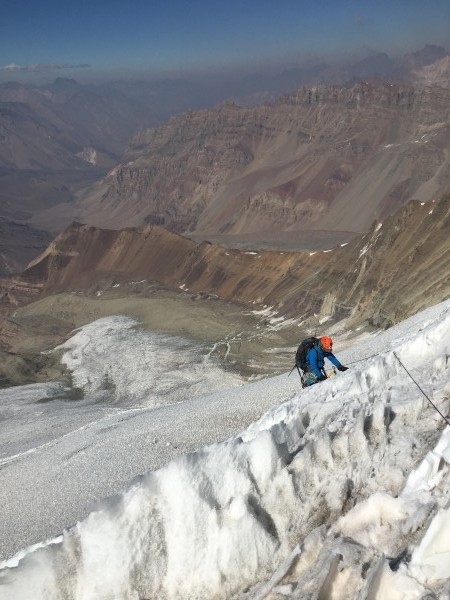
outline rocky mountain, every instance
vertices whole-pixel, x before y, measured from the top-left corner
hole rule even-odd
[[[440,88],[416,89],[402,86],[361,83],[349,89],[330,86],[303,88],[282,98],[275,104],[244,109],[229,102],[217,108],[190,112],[174,117],[165,125],[137,134],[126,154],[126,160],[90,189],[83,201],[80,219],[91,224],[110,227],[139,226],[145,223],[159,224],[197,239],[206,239],[235,246],[250,241],[255,245],[267,243],[286,248],[305,248],[303,236],[313,230],[317,239],[337,242],[368,230],[374,219],[382,219],[413,198],[426,202],[438,197],[450,186],[450,96],[448,90]]]
[[[111,286],[120,282],[142,280],[155,281],[169,289],[216,295],[245,304],[260,304],[274,307],[286,316],[294,316],[310,324],[349,317],[353,327],[369,322],[377,327],[390,325],[423,308],[450,297],[450,194],[438,200],[427,203],[412,201],[382,222],[375,222],[369,232],[329,251],[311,252],[246,252],[228,249],[205,242],[200,244],[158,226],[149,225],[139,229],[106,230],[75,223],[59,236],[20,276],[3,281],[2,304],[4,310],[38,297],[63,291],[86,289],[94,285]]]
[[[427,44],[423,49],[407,54],[400,59],[400,63],[409,68],[414,69],[431,65],[444,58],[450,56],[450,53],[443,47],[432,44]]]
[[[435,63],[445,57],[450,56],[449,52],[443,47],[432,44],[427,44],[421,49],[396,58],[392,58],[383,53],[377,54],[369,58],[369,64],[371,68],[367,68],[366,62],[366,76],[377,76],[393,82],[408,84],[414,81],[413,73],[416,70]]]
[[[352,60],[345,64],[336,64],[319,60],[303,66],[293,66],[278,73],[270,74],[255,74],[238,83],[235,93],[237,105],[244,106],[254,106],[261,103],[266,98],[272,98],[303,86],[310,87],[314,85],[337,85],[345,87],[350,87],[362,79],[373,82],[386,82],[407,85],[416,83],[415,71],[427,66],[431,67],[437,62],[450,54],[445,48],[428,43],[423,49],[399,56],[393,57],[384,52],[371,53],[367,56],[358,60]],[[225,97],[231,97],[230,93]]]
[[[131,94],[127,94],[118,86],[103,84],[93,85],[81,84],[71,79],[58,78],[53,83],[41,86],[20,84],[12,82],[0,85],[0,101],[2,105],[2,153],[0,157],[0,166],[9,168],[58,169],[74,166],[81,168],[80,160],[103,167],[111,167],[121,158],[126,145],[134,133],[143,127],[154,125],[173,113],[155,114],[153,107],[146,106],[144,98],[140,101]],[[94,162],[90,159],[86,161],[82,155],[88,148],[98,153]],[[25,148],[18,146],[21,141]]]
[[[341,143],[348,139],[343,124],[355,122],[354,116],[334,110],[327,126],[322,116],[326,111],[301,111],[298,94],[289,94],[277,103],[279,94],[306,84],[312,87],[315,107],[329,103],[325,84],[347,84],[360,78],[445,84],[447,50],[427,45],[423,50],[394,60],[385,54],[374,55],[352,64],[339,67],[321,62],[292,67],[279,73],[234,74],[193,80],[118,81],[84,85],[63,77],[44,85],[24,85],[12,82],[0,84],[0,217],[6,222],[24,225],[54,235],[75,218],[113,227],[158,222],[202,240],[207,233],[214,241],[230,241],[239,246],[324,247],[347,239],[362,228],[315,223],[362,166],[366,168],[377,146],[374,127],[364,142],[364,151],[345,148],[342,161],[336,159]],[[413,155],[393,160],[395,175],[388,173],[386,189],[376,190],[374,205],[386,198],[386,204],[398,205],[410,198],[418,185],[408,183],[412,171],[416,172],[416,159]],[[210,106],[232,96],[242,108],[228,106],[198,114],[191,112],[159,130],[138,134],[125,161],[88,193],[81,192],[122,161],[123,151],[133,134],[144,127],[154,127],[180,111]],[[431,188],[442,189],[431,174],[437,165],[443,165],[438,180],[445,171],[445,141],[439,156],[429,151],[416,174],[428,191],[420,189],[418,197],[427,199]],[[392,153],[396,144],[407,145],[427,138],[397,137],[394,123],[388,137]],[[358,202],[366,185],[362,175],[349,202]],[[341,92],[341,109],[355,104]],[[384,180],[386,168],[377,166],[372,174]],[[7,264],[15,264],[16,259],[4,248]],[[88,198],[79,211],[79,196]],[[22,256],[25,261],[32,259],[31,252]],[[368,116],[369,128],[377,117]],[[310,235],[311,228],[323,231]],[[306,158],[308,140],[311,154]],[[360,104],[362,137],[363,113]],[[335,223],[335,213],[329,217]]]
[[[450,56],[446,56],[434,63],[415,70],[412,72],[412,76],[417,85],[428,86],[439,86],[449,88],[450,86]]]
[[[11,82],[0,85],[0,216],[4,233],[9,237],[26,232],[24,226],[41,229],[43,240],[46,232],[51,232],[51,239],[73,219],[77,191],[95,181],[121,160],[126,144],[138,130],[162,122],[175,112],[188,108],[193,97],[182,82],[126,83],[122,82],[84,85],[70,79],[59,78],[49,85],[27,85]],[[16,264],[17,254],[3,245],[4,256],[9,265]],[[36,255],[34,251],[22,253],[24,261],[19,266],[20,270]],[[26,234],[22,241],[25,249],[29,246]],[[11,223],[12,229],[6,233],[7,223]],[[43,250],[48,238],[38,250]]]

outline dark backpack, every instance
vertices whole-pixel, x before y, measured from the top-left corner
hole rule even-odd
[[[303,340],[298,347],[295,357],[296,365],[305,372],[307,368],[306,356],[308,351],[317,344],[319,343],[319,339],[315,337],[311,337]]]

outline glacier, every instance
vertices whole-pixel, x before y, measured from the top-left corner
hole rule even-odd
[[[96,359],[79,352],[86,347],[86,329],[65,347],[67,363],[77,384],[90,390],[81,409],[86,419],[75,432],[71,418],[54,437],[46,430],[40,443],[7,451],[12,442],[3,444],[0,477],[19,478],[23,490],[36,484],[36,472],[44,478],[43,489],[63,492],[58,502],[69,505],[81,486],[89,487],[99,479],[104,490],[110,477],[123,484],[123,491],[99,502],[79,522],[4,559],[0,566],[0,600],[58,600],[231,599],[296,598],[304,600],[375,600],[450,599],[450,429],[424,396],[423,390],[445,416],[450,409],[450,300],[430,308],[385,331],[363,337],[341,353],[335,340],[336,354],[350,369],[304,391],[297,380],[287,374],[244,385],[231,374],[211,377],[193,400],[188,393],[157,407],[135,373],[122,387],[115,383],[119,398],[126,402],[127,388],[134,390],[127,406],[117,406],[117,401],[91,404],[88,396],[109,391],[95,385]],[[163,414],[165,452],[154,457],[156,412]],[[143,465],[136,457],[149,454],[149,469],[125,486],[129,460],[138,474]],[[121,336],[131,323],[119,319],[106,323],[113,338],[116,323]],[[65,458],[73,451],[73,458],[86,457],[72,471]],[[35,507],[20,505],[11,511],[11,517]],[[110,366],[110,377],[120,374],[119,366]],[[406,366],[422,389],[408,376],[400,361]],[[218,378],[223,388],[211,389]],[[116,476],[124,468],[123,479]]]

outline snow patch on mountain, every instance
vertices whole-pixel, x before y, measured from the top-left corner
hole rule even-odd
[[[80,158],[86,162],[94,166],[98,164],[97,163],[98,158],[96,149],[92,147],[85,147],[82,151],[77,153],[76,156]]]

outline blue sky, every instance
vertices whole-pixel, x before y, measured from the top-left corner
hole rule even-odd
[[[210,0],[119,0],[73,0],[1,0],[0,43],[0,68],[10,65],[28,66],[39,64],[42,72],[66,65],[66,69],[93,73],[166,74],[197,69],[250,67],[257,65],[293,64],[312,56],[328,59],[360,58],[371,52],[382,51],[395,55],[422,48],[428,42],[450,47],[450,0],[310,0],[230,0],[226,1]]]

